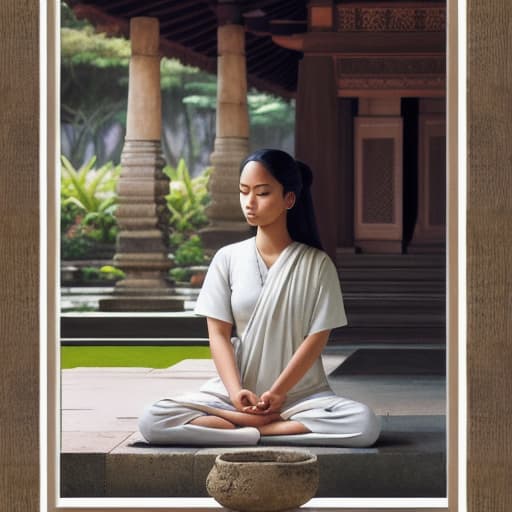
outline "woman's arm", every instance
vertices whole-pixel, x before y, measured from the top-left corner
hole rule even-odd
[[[271,389],[261,395],[261,399],[256,407],[252,406],[243,409],[247,412],[257,413],[259,411],[266,414],[278,412],[285,401],[287,393],[295,386],[311,367],[320,355],[328,340],[331,330],[329,329],[314,333],[306,337],[294,354],[287,365],[273,384]]]
[[[236,363],[233,345],[231,342],[231,336],[232,324],[215,318],[207,317],[207,321],[211,353],[218,373],[227,390],[231,400],[236,408],[241,411],[247,406],[254,405],[258,402],[258,398],[253,392],[242,388],[239,370]]]

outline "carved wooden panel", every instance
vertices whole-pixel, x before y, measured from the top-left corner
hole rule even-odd
[[[362,140],[362,181],[364,185],[362,192],[362,219],[363,223],[390,223],[394,222],[393,196],[394,178],[394,156],[395,140],[392,138],[386,138],[366,138]]]
[[[361,95],[361,91],[398,91],[411,91],[411,95],[427,95],[425,91],[430,91],[436,95],[444,95],[446,84],[445,74],[446,70],[446,58],[442,55],[415,57],[391,56],[377,57],[373,56],[361,57],[351,57],[345,56],[336,58],[336,68],[339,96],[353,95],[355,90],[357,95]]]
[[[362,4],[357,6],[338,4],[336,12],[336,28],[338,32],[353,31],[368,31],[372,32],[393,31],[407,32],[426,31],[444,31],[446,27],[446,10],[444,6],[384,6],[366,5]]]
[[[372,241],[401,242],[402,236],[402,144],[403,138],[401,117],[364,117],[360,116],[355,118],[355,210],[354,214],[355,220],[354,232],[357,246],[361,247],[365,246],[370,247],[363,241]]]
[[[442,246],[445,240],[446,184],[446,123],[444,114],[420,114],[419,119],[418,177],[418,214],[414,233],[410,249],[420,250],[422,245],[426,248],[435,244]]]

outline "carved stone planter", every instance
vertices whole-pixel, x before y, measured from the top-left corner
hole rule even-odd
[[[319,474],[317,456],[306,451],[262,449],[258,450],[229,452],[217,456],[215,463],[207,478],[206,484],[208,493],[222,505],[228,508],[244,512],[267,512],[284,510],[298,507],[310,500],[316,493],[319,482]]]

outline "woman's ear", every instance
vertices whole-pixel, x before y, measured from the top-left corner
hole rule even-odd
[[[294,205],[296,200],[296,196],[294,192],[293,191],[289,191],[286,195],[285,201],[287,206],[286,207],[288,210],[292,208]]]

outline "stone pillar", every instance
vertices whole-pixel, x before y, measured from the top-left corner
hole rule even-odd
[[[117,283],[114,292],[115,298],[100,300],[100,309],[104,311],[150,311],[183,309],[183,301],[170,298],[171,288],[167,276],[171,263],[168,257],[168,212],[165,196],[169,191],[169,180],[162,171],[164,164],[160,144],[161,124],[160,62],[159,47],[159,23],[157,18],[137,17],[130,20],[131,56],[129,70],[129,82],[127,124],[125,143],[121,157],[122,172],[118,184],[118,205],[116,216],[120,230],[118,237],[114,264],[126,273],[126,278]]]
[[[239,198],[239,168],[241,161],[249,154],[249,122],[247,100],[247,85],[245,51],[245,33],[238,6],[228,3],[219,4],[218,51],[218,68],[217,77],[218,83],[217,102],[216,135],[211,161],[214,169],[210,177],[209,188],[211,202],[206,211],[211,224],[200,232],[205,250],[211,253],[223,245],[241,240],[251,236],[250,228],[242,214]]]
[[[390,98],[359,98],[359,115],[355,119],[355,200],[354,223],[355,246],[363,252],[386,253],[401,253],[403,238],[403,167],[402,163],[403,143],[403,126],[401,112],[400,97]]]
[[[445,99],[423,99],[419,100],[419,121],[418,176],[418,212],[413,237],[408,247],[408,252],[415,253],[441,253],[445,251],[446,207],[446,124]]]

